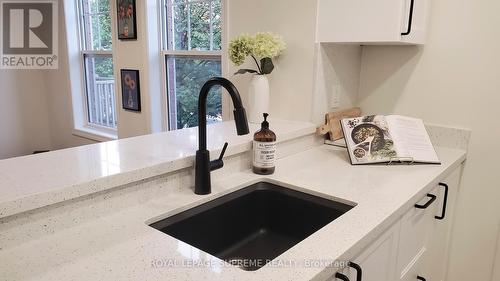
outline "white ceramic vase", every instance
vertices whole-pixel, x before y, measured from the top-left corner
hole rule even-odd
[[[268,79],[266,75],[254,75],[251,80],[249,87],[249,95],[248,118],[249,123],[256,123],[260,124],[263,120],[263,113],[269,113],[269,101],[270,97],[269,90],[269,83]]]

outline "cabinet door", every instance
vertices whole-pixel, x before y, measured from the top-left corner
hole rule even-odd
[[[423,44],[425,40],[426,27],[428,10],[428,0],[318,0],[317,28],[316,38],[318,42],[351,43],[376,44]],[[403,35],[408,29],[411,21],[411,30],[409,34]]]
[[[412,2],[412,0],[405,0],[405,3],[403,4],[402,27],[401,32],[404,33],[409,31],[409,34],[401,35],[400,38],[401,42],[405,43],[414,44],[424,44],[426,39],[427,29],[427,25],[430,7],[430,1],[426,0],[413,0],[413,11],[410,10]],[[409,27],[411,21],[411,29]],[[411,13],[411,19],[409,18]]]
[[[323,42],[362,42],[369,41],[373,42],[394,41],[399,40],[399,35],[402,21],[401,17],[403,6],[402,7],[403,0],[318,0],[318,29],[317,33],[318,41]]]
[[[439,281],[445,280],[445,278],[450,242],[451,230],[454,217],[454,212],[456,201],[458,195],[461,170],[457,169],[441,183],[448,185],[448,194],[446,204],[445,215],[443,219],[437,219],[435,218],[431,227],[427,245],[428,253],[423,271],[425,275],[428,276],[428,280]],[[438,187],[438,209],[435,216],[441,217],[444,208],[445,188],[443,184]]]
[[[396,280],[395,275],[395,270],[397,251],[399,239],[400,225],[401,227],[400,221],[398,221],[379,237],[376,241],[372,243],[365,249],[354,259],[352,261],[359,265],[362,270],[362,281],[392,281]],[[341,272],[348,276],[350,281],[356,281],[356,270],[348,267]]]
[[[413,280],[415,271],[419,267],[427,253],[427,243],[434,220],[434,216],[438,211],[437,196],[438,190],[435,188],[420,200],[416,202],[420,207],[413,207],[401,218],[401,230],[397,261],[397,271],[400,280]]]

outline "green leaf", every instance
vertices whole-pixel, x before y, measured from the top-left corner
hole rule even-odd
[[[271,58],[264,58],[260,60],[261,64],[262,75],[263,74],[269,74],[273,71],[274,67],[274,65]]]
[[[235,75],[239,74],[252,73],[259,73],[255,70],[251,69],[239,69],[238,71],[234,73]]]

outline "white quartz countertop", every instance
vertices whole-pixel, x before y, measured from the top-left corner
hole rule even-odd
[[[48,225],[46,232],[30,239],[28,234],[23,233],[23,239],[16,237],[16,232],[29,232],[29,228],[22,225],[5,229],[0,235],[0,280],[307,280],[324,277],[326,264],[315,266],[303,266],[304,261],[329,261],[345,258],[361,249],[363,242],[373,239],[398,218],[436,184],[460,165],[465,159],[465,151],[439,147],[435,148],[443,165],[396,165],[350,166],[345,149],[323,145],[280,159],[275,174],[269,177],[262,177],[247,171],[233,173],[229,176],[212,178],[212,194],[205,196],[196,196],[190,188],[180,187],[177,191],[158,195],[149,195],[154,199],[134,198],[129,207],[121,208],[109,206],[110,212],[95,214],[89,206],[86,215],[92,219],[80,219],[78,212],[68,209],[58,217],[66,222],[66,227]],[[281,266],[267,265],[257,271],[247,272],[232,266],[220,266],[216,258],[156,230],[146,224],[157,218],[173,214],[236,190],[259,180],[278,181],[290,187],[327,198],[355,202],[355,207],[278,257],[275,261],[282,261]],[[171,263],[188,260],[204,262],[203,266],[184,266]],[[92,174],[80,176],[85,179],[113,173],[108,170],[99,174],[96,166]],[[161,159],[173,159],[177,157],[158,147]],[[145,161],[149,157],[154,157],[155,148],[151,147],[150,153],[138,161]],[[102,163],[103,160],[84,159],[83,163]],[[131,162],[126,167],[119,165],[120,169],[133,170]],[[286,266],[289,261],[296,262],[299,266]],[[248,139],[240,140],[245,146]],[[100,146],[91,149],[106,149]],[[196,145],[194,139],[190,146]],[[154,146],[161,146],[156,141]],[[31,171],[37,170],[30,166]],[[20,240],[15,243],[10,240]]]
[[[47,153],[2,160],[0,160],[0,218],[112,188],[131,182],[159,175],[192,166],[194,161],[194,154],[198,147],[198,132],[196,128],[191,128],[124,139],[60,150]],[[253,133],[259,129],[260,125],[250,124],[250,134],[243,136],[237,136],[234,121],[228,121],[208,126],[207,134],[208,138],[207,145],[209,150],[213,152],[211,156],[216,158],[225,141],[229,143],[226,156],[250,150]],[[273,129],[279,137],[278,141],[285,141],[306,134],[311,134],[315,131],[315,127],[312,123],[278,120],[270,120]]]

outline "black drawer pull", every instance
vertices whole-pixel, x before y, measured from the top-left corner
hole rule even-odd
[[[440,216],[435,216],[435,219],[442,220],[445,218],[447,205],[448,195],[449,188],[447,184],[443,183],[439,183],[439,186],[443,187],[445,191],[444,196],[444,200],[443,204],[442,213]]]
[[[350,281],[349,278],[345,275],[341,273],[338,272],[335,274],[335,278],[345,281]]]
[[[428,192],[427,197],[430,198],[424,205],[414,204],[415,208],[421,209],[425,209],[429,207],[436,199],[437,197],[434,195],[429,193]]]
[[[401,33],[401,35],[409,35],[411,33],[412,25],[413,14],[414,6],[414,0],[411,0],[410,4],[409,19],[408,23],[407,30],[406,32]]]
[[[356,281],[362,281],[362,270],[360,266],[361,265],[359,265],[355,263],[350,261],[349,263],[348,261],[348,266],[354,268],[356,271]]]
[[[421,281],[426,281],[426,279],[420,276],[417,276],[417,279]]]

